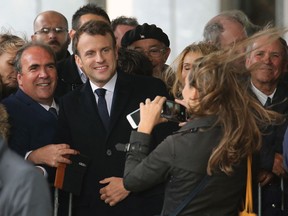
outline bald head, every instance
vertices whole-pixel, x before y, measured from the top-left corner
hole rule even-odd
[[[68,33],[68,23],[66,17],[62,14],[56,11],[46,11],[37,15],[37,17],[35,18],[33,26],[34,30],[34,35],[31,36],[32,41],[42,42],[43,43],[48,45],[52,48],[55,53],[57,57],[57,61],[59,61],[65,58],[67,54],[67,50],[70,43],[70,37]]]
[[[247,38],[247,34],[246,33],[245,28],[242,23],[235,19],[235,18],[223,15],[219,15],[217,16],[212,18],[206,25],[204,29],[204,40],[208,42],[211,42],[220,48],[223,48],[228,47],[239,41],[243,40]]]
[[[68,29],[68,22],[65,16],[62,14],[56,11],[51,10],[49,11],[45,11],[41,13],[38,14],[36,18],[35,18],[33,23],[34,31],[34,32],[38,30],[39,25],[40,25],[44,22],[50,22],[48,21],[55,23],[59,23],[57,24],[61,25],[67,29]]]

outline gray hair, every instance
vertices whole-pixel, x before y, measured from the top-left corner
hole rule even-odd
[[[29,42],[23,46],[17,51],[14,62],[14,68],[17,73],[21,73],[22,71],[22,66],[21,61],[23,53],[28,49],[32,47],[39,47],[46,51],[48,53],[52,56],[55,63],[56,65],[56,56],[54,52],[51,47],[45,44],[38,42]]]

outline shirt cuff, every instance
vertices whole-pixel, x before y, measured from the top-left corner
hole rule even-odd
[[[44,175],[43,173],[44,177],[48,178],[48,173],[47,172],[43,167],[39,166],[35,166],[35,167],[39,168],[43,171]]]
[[[40,166],[34,166],[39,168],[43,171],[44,175],[43,173],[44,177],[46,177],[47,179],[48,175],[48,174],[46,170],[44,170],[46,169]],[[30,151],[26,153],[24,159],[27,160],[27,159],[32,152],[33,151]]]
[[[27,160],[27,159],[32,152],[33,151],[30,151],[26,153],[24,159]]]

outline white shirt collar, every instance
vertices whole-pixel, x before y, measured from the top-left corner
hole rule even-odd
[[[115,88],[117,77],[117,71],[112,78],[102,87],[100,87],[106,89],[105,100],[106,98],[107,108],[110,115],[111,111],[111,110],[113,98]],[[99,88],[101,88],[97,86],[89,80],[93,93],[95,96],[97,102],[98,104],[98,97],[96,93],[95,95],[95,90]]]
[[[272,94],[268,95],[265,94],[258,89],[256,87],[252,82],[251,80],[251,82],[252,90],[257,97],[259,101],[260,101],[263,106],[264,106],[266,102],[268,97],[272,98],[270,99],[273,100],[273,97],[277,89],[276,87]]]
[[[96,85],[90,80],[89,80],[93,93],[94,93],[96,89],[101,88],[103,88],[107,90],[105,91],[113,94],[114,92],[116,82],[117,78],[117,71],[112,78],[102,87],[100,87]]]
[[[59,108],[57,104],[53,98],[53,100],[51,106],[47,106],[49,105],[39,103],[42,107],[48,111],[50,107],[52,107],[56,109],[58,113],[59,109]]]

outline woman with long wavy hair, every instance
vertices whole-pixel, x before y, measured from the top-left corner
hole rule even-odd
[[[180,204],[197,186],[205,176],[210,176],[205,186],[187,206],[183,209],[179,215],[191,215],[196,216],[211,215],[216,216],[237,215],[245,188],[246,178],[247,156],[261,148],[262,129],[271,124],[275,124],[282,121],[282,116],[271,111],[265,110],[249,92],[249,72],[243,67],[239,67],[239,59],[243,58],[246,53],[239,53],[247,41],[230,49],[208,55],[195,61],[192,69],[185,79],[185,85],[182,91],[183,100],[175,100],[180,104],[185,105],[190,115],[190,119],[179,131],[165,139],[156,149],[147,156],[149,150],[150,134],[156,124],[162,121],[161,114],[162,106],[166,99],[158,96],[152,101],[148,99],[140,105],[140,121],[137,131],[133,131],[130,138],[130,145],[127,155],[124,178],[124,185],[126,189],[135,192],[142,191],[162,182],[166,182],[164,202],[161,215],[168,215],[176,209]]]

